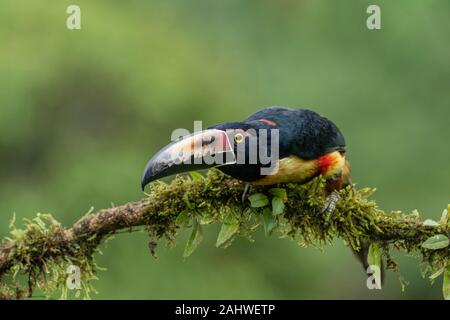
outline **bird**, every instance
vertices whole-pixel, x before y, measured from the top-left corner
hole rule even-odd
[[[249,185],[273,185],[281,183],[294,183],[303,184],[321,175],[325,180],[325,190],[327,197],[323,210],[328,212],[329,218],[340,198],[338,191],[352,184],[350,164],[346,156],[346,145],[344,136],[337,126],[329,119],[309,109],[274,106],[259,110],[242,121],[234,122],[226,122],[211,126],[205,130],[181,137],[164,147],[151,158],[145,167],[141,182],[142,190],[150,182],[174,174],[215,167],[228,175]],[[363,243],[360,250],[353,252],[367,271],[367,254],[369,244]]]
[[[350,184],[350,165],[345,156],[346,148],[344,136],[333,122],[311,110],[305,109],[293,109],[282,107],[268,107],[253,114],[241,122],[227,122],[211,126],[205,130],[178,139],[162,149],[150,159],[145,168],[141,181],[141,186],[143,190],[148,183],[166,176],[194,170],[215,167],[236,179],[256,185],[269,185],[288,182],[305,183],[321,174],[327,181],[327,191],[331,192],[340,189],[345,185]],[[271,144],[274,130],[278,130],[278,159],[274,159],[277,163],[263,163],[261,157],[265,153],[269,158],[272,154]],[[233,162],[214,162],[209,164],[202,160],[207,156],[228,155],[232,153]],[[265,131],[267,143],[258,145],[256,150],[252,153],[250,140],[259,141]],[[262,174],[262,169],[270,169],[272,165],[275,169]]]

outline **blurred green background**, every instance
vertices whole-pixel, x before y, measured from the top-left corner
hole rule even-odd
[[[169,141],[172,130],[178,128],[193,129],[193,120],[203,120],[205,126],[225,121],[240,120],[263,107],[273,105],[308,107],[332,119],[345,134],[355,183],[378,188],[375,198],[384,210],[419,210],[423,217],[437,219],[450,200],[449,138],[450,96],[450,2],[445,0],[352,1],[312,0],[252,1],[238,0],[216,1],[205,0],[101,1],[31,1],[1,0],[0,12],[0,235],[8,235],[8,223],[15,212],[19,221],[38,212],[50,213],[68,226],[93,206],[97,209],[142,198],[139,181],[145,163],[154,152]],[[340,239],[322,251],[312,248],[301,248],[291,240],[264,237],[259,229],[255,244],[239,238],[227,249],[215,249],[216,226],[206,227],[206,239],[191,257],[184,261],[181,256],[188,233],[182,233],[173,249],[159,245],[157,261],[150,256],[145,233],[119,234],[98,257],[99,264],[107,269],[94,284],[100,293],[93,298],[247,298],[322,299],[441,298],[441,278],[433,286],[421,274],[417,259],[397,254],[401,273],[410,283],[402,293],[397,274],[389,273],[384,291],[371,291],[366,288],[366,276]],[[379,4],[382,14],[382,30],[370,32],[366,27],[368,4]],[[67,6],[74,3],[81,7],[81,30],[66,30]]]

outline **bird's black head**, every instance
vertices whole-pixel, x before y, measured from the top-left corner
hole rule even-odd
[[[273,149],[279,147],[273,145],[273,134],[270,127],[261,122],[228,122],[210,127],[206,130],[182,137],[163,148],[149,161],[145,169],[141,182],[142,189],[150,182],[173,174],[216,167],[225,173],[244,181],[254,181],[261,177],[261,168],[270,168],[272,161]]]
[[[229,139],[233,141],[233,151],[236,157],[236,161],[223,166],[218,166],[219,170],[237,179],[249,182],[259,180],[264,174],[264,169],[268,173],[278,160],[279,139],[275,137],[274,128],[260,121],[251,121],[249,122],[228,122],[210,127],[210,129],[218,129],[227,132]]]

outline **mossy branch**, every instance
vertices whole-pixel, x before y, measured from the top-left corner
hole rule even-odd
[[[393,248],[416,254],[433,278],[444,272],[444,295],[448,296],[450,273],[448,239],[450,235],[447,209],[439,222],[421,220],[417,212],[406,214],[398,212],[384,213],[370,197],[374,190],[349,188],[340,191],[341,199],[331,217],[321,211],[326,200],[323,179],[318,178],[305,185],[289,184],[267,187],[252,187],[248,200],[241,202],[245,185],[228,177],[216,170],[211,170],[205,178],[195,174],[190,177],[178,177],[169,184],[159,183],[153,184],[148,198],[120,206],[88,213],[70,228],[65,228],[50,215],[39,214],[32,220],[27,220],[23,229],[18,229],[11,223],[11,237],[4,239],[0,246],[0,298],[23,298],[32,296],[33,289],[40,289],[47,297],[62,289],[62,298],[67,296],[67,266],[76,264],[81,270],[81,286],[77,292],[83,292],[87,298],[92,290],[91,281],[95,279],[98,269],[93,258],[100,244],[119,231],[144,227],[150,237],[150,248],[153,253],[156,241],[164,238],[173,243],[178,230],[192,226],[192,233],[184,251],[187,257],[201,240],[201,229],[204,224],[223,223],[216,245],[224,248],[238,235],[251,238],[252,232],[262,224],[267,235],[276,232],[283,236],[288,236],[306,245],[323,245],[329,243],[336,237],[341,238],[352,248],[358,250],[363,241],[377,244],[388,262],[388,268],[395,269],[395,264],[388,252]]]

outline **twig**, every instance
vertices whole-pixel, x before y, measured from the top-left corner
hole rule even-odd
[[[416,253],[433,273],[446,267],[449,259],[449,249],[429,250],[421,245],[432,236],[441,235],[450,237],[447,220],[435,225],[424,224],[416,214],[405,215],[398,212],[386,213],[379,209],[370,198],[372,191],[368,189],[347,189],[340,192],[341,199],[331,220],[321,210],[325,201],[323,180],[319,178],[305,185],[288,184],[277,186],[278,190],[285,190],[287,197],[282,215],[268,216],[266,211],[271,209],[271,203],[259,207],[241,199],[246,184],[228,178],[218,171],[212,170],[205,179],[176,178],[170,185],[159,183],[153,185],[149,197],[141,200],[87,214],[68,229],[64,228],[51,215],[40,215],[26,224],[24,229],[13,228],[12,237],[3,241],[0,246],[0,298],[21,298],[26,296],[25,291],[15,280],[18,274],[28,276],[31,289],[36,286],[48,294],[65,287],[65,270],[68,264],[78,264],[84,273],[85,293],[90,291],[88,284],[95,276],[97,269],[93,257],[99,245],[116,232],[144,225],[153,241],[163,238],[173,242],[178,230],[194,221],[200,225],[219,222],[234,223],[236,228],[226,243],[231,243],[232,237],[238,235],[249,236],[259,223],[261,216],[269,217],[280,234],[300,239],[306,244],[322,244],[331,242],[334,237],[342,238],[356,250],[364,240],[379,245],[384,251],[385,256],[389,256],[389,247]],[[274,199],[272,187],[254,187],[251,191],[269,200]],[[184,214],[186,222],[181,221]],[[52,277],[48,273],[57,275]]]

